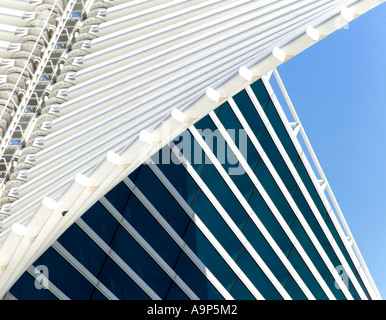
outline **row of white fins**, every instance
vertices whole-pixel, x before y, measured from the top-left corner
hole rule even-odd
[[[196,78],[185,78],[176,85],[169,78],[170,68],[161,69],[164,73],[152,72],[154,86],[149,85],[149,75],[143,70],[143,66],[135,59],[132,64],[138,64],[137,71],[115,81],[121,69],[127,72],[129,63],[120,68],[97,76],[98,70],[94,65],[88,66],[86,62],[103,52],[104,64],[111,67],[111,63],[123,58],[115,50],[110,59],[105,58],[110,53],[103,48],[81,57],[83,61],[79,65],[77,43],[84,45],[84,37],[90,34],[90,26],[97,22],[94,17],[107,8],[113,8],[109,2],[105,9],[106,1],[101,1],[94,4],[94,10],[84,22],[84,27],[88,30],[82,39],[83,32],[79,35],[59,76],[62,80],[55,83],[47,96],[46,106],[38,120],[30,139],[22,152],[17,165],[2,195],[1,204],[11,203],[36,188],[31,184],[30,188],[22,185],[35,178],[42,184],[51,180],[50,176],[44,179],[43,173],[47,173],[52,168],[56,177],[68,167],[57,168],[64,163],[65,152],[70,152],[75,143],[83,147],[88,138],[97,145],[99,133],[106,127],[106,135],[100,138],[100,146],[109,141],[116,141],[117,148],[122,148],[129,141],[133,141],[140,131],[140,126],[132,129],[125,142],[119,131],[124,124],[128,129],[135,124],[148,122],[149,127],[154,127],[163,119],[169,115],[173,102],[168,108],[166,102],[173,99],[175,94],[181,110],[190,104],[192,97],[198,98],[206,91],[192,82],[190,91],[186,90],[185,97],[177,91],[187,80]],[[149,102],[146,106],[143,102],[146,92],[153,101],[157,101],[157,95],[162,96],[169,82],[172,90],[166,100],[159,100],[157,107]],[[274,47],[271,53],[278,63],[285,61],[290,55],[278,47]],[[319,40],[321,36],[316,28],[309,26],[304,31],[313,42]],[[345,22],[351,21],[355,16],[346,6],[339,9]],[[247,67],[242,67],[239,74],[248,81],[254,81],[263,74],[254,76],[246,71]],[[122,10],[114,10],[120,14],[104,24],[114,25],[127,16],[122,16]],[[79,153],[68,158],[68,163],[82,161],[82,150],[80,146]],[[76,84],[70,80],[71,76],[78,79],[88,72],[88,76],[82,81]],[[90,168],[90,161],[84,156],[82,169]],[[206,69],[196,65],[192,71],[204,73]],[[170,65],[175,69],[183,67],[174,61],[174,55]],[[216,100],[215,94],[210,90],[206,90],[210,97]],[[125,40],[133,38],[132,34],[126,33]],[[208,76],[218,72],[210,66],[212,73],[207,72]],[[207,77],[207,83],[213,83],[213,77]],[[134,3],[126,3],[120,6],[128,7]],[[148,6],[154,16],[155,8]],[[165,79],[164,83],[158,84],[159,79]],[[154,65],[150,64],[149,70],[154,70]],[[99,160],[103,150],[94,150],[100,154]],[[160,63],[166,63],[162,55]],[[203,82],[200,74],[197,82]],[[229,1],[228,6],[236,5]],[[87,157],[92,154],[87,150]],[[222,74],[229,75],[227,70]],[[102,38],[94,38],[96,42]]]

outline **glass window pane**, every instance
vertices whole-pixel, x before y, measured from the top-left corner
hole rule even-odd
[[[93,292],[94,286],[71,265],[58,253],[51,247],[49,247],[42,256],[38,258],[34,264],[35,266],[42,265],[47,266],[49,273],[49,280],[72,300],[88,300]]]
[[[105,262],[99,278],[102,283],[116,296],[121,300],[146,300],[150,299],[148,295],[122,270],[116,263],[109,258],[107,258]]]
[[[238,260],[238,264],[243,271],[255,286],[260,293],[262,294],[265,299],[270,300],[282,300],[282,297],[275,288],[271,282],[246,250],[243,250]]]
[[[254,212],[274,239],[275,241],[286,256],[288,254],[292,246],[292,244],[288,237],[284,231],[275,217],[270,210],[268,206],[259,193],[256,189],[253,193],[249,202],[254,211]]]
[[[201,300],[223,300],[224,298],[220,294],[213,286],[205,276],[203,275],[186,255],[183,251],[181,254],[177,262],[175,269],[176,272]]]
[[[106,243],[110,243],[111,239],[119,224],[117,220],[112,216],[100,202],[96,202],[86,213],[82,215],[82,218],[93,231],[97,233]]]
[[[317,191],[301,159],[297,162],[295,167],[305,186],[310,195],[319,211],[323,219],[328,215],[327,211],[321,200]]]
[[[38,289],[41,286],[35,287],[35,283],[36,279],[29,274],[28,272],[24,272],[14,285],[10,288],[9,292],[19,300],[57,300],[57,297],[52,294],[49,290],[44,288]]]
[[[285,286],[286,291],[287,291],[293,300],[307,300],[307,298],[299,286],[295,281],[292,276],[290,276]]]
[[[245,224],[248,217],[242,206],[233,193],[212,164],[207,164],[204,169],[202,174],[202,178],[208,187],[221,204],[225,210],[236,224],[242,230]]]
[[[215,209],[207,198],[201,190],[197,196],[192,208],[202,221],[224,248],[235,261],[240,252],[242,245],[220,215]]]
[[[262,80],[260,79],[257,81],[256,81],[250,85],[250,86],[258,100],[264,110],[266,108],[271,99],[268,92],[267,91]]]
[[[105,297],[100,291],[95,289],[91,295],[90,298],[90,300],[107,300],[109,299]]]
[[[153,259],[126,231],[122,226],[117,231],[113,241],[111,247],[134,271],[141,278],[161,297],[165,296],[167,290],[172,280]]]
[[[284,286],[288,279],[289,275],[289,271],[285,267],[272,248],[255,225],[252,220],[249,220],[247,224],[245,229],[244,234],[259,255],[264,261],[280,283]]]
[[[332,275],[330,274],[329,278],[328,279],[327,284],[330,289],[334,295],[337,300],[347,300],[347,299],[340,288],[339,287]]]
[[[116,186],[109,192],[105,196],[114,207],[120,212],[123,210],[126,204],[127,200],[131,194],[131,192],[126,185],[122,182],[121,182]]]
[[[260,141],[261,145],[268,157],[271,163],[280,177],[287,189],[290,194],[292,194],[297,186],[296,182],[291,173],[283,158],[271,137],[269,133],[265,132],[262,137]]]
[[[189,299],[179,286],[175,283],[173,282],[170,287],[167,294],[164,299],[167,300],[189,300]]]
[[[287,154],[291,160],[292,164],[296,163],[299,156],[293,143],[275,107],[273,102],[271,100],[267,105],[265,112],[275,132],[279,138],[285,149]]]
[[[289,254],[288,258],[292,265],[297,271],[300,276],[311,292],[317,300],[328,300],[328,298],[315,278],[295,248],[293,248]]]
[[[330,273],[326,265],[322,259],[320,255],[309,238],[302,226],[297,218],[296,218],[292,224],[291,229],[305,251],[324,280],[326,281]]]
[[[299,188],[298,188],[293,197],[293,198],[301,213],[307,222],[309,226],[313,232],[324,250],[326,250],[329,245],[328,239],[327,238],[320,226],[314,214],[308,204]]]
[[[252,294],[246,287],[242,281],[238,278],[237,278],[235,283],[232,289],[231,293],[233,297],[240,297],[237,299],[242,300],[255,300],[255,298]]]
[[[64,234],[58,239],[58,242],[63,245],[70,254],[76,259],[95,276],[97,277],[99,273],[106,255],[92,239],[86,234],[74,223],[72,226],[68,228]]]
[[[191,177],[182,164],[163,164],[161,163],[157,165],[158,167],[172,184],[178,191],[188,204],[191,204],[198,190],[198,186],[195,182]]]
[[[255,174],[258,179],[262,185],[264,189],[288,225],[290,225],[294,217],[294,213],[286,199],[276,183],[268,169],[264,163],[261,160],[255,170]]]
[[[189,220],[189,218],[185,212],[180,206],[158,178],[154,174],[148,166],[144,166],[137,176],[136,185],[143,194],[179,235],[182,235]],[[183,193],[184,190],[177,189]],[[188,175],[186,171],[183,174]],[[178,180],[182,180],[181,176]]]
[[[247,120],[248,124],[258,140],[260,139],[265,129],[264,124],[258,114],[256,109],[245,90],[243,90],[236,94],[233,98],[244,117]]]
[[[180,249],[175,242],[154,218],[149,212],[135,196],[130,198],[130,199],[123,214],[124,217],[145,240],[170,266],[174,265],[180,251]]]
[[[221,256],[214,248],[211,244],[198,228],[192,222],[190,224],[184,237],[185,241],[189,247],[222,284],[228,291],[230,291],[236,278],[235,274]]]

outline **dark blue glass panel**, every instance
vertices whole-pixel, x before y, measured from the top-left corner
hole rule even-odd
[[[116,296],[121,300],[146,300],[150,299],[146,293],[120,268],[116,263],[109,258],[107,258],[105,262],[99,278],[102,283]],[[144,278],[145,282],[148,279]]]
[[[204,169],[202,175],[203,180],[214,195],[221,204],[225,210],[240,229],[242,230],[245,224],[248,217],[242,206],[233,193],[212,164],[207,164]]]
[[[87,280],[72,266],[51,247],[49,247],[42,256],[38,258],[34,264],[35,266],[42,265],[46,265],[49,271],[49,280],[63,292],[68,297],[73,300],[87,300],[89,299],[94,288],[94,286]]]
[[[246,287],[243,283],[238,277],[232,289],[231,294],[234,297],[239,297],[238,300],[255,300],[255,298],[252,294]]]
[[[256,166],[258,162],[261,158],[238,120],[233,111],[228,103],[224,103],[220,111],[219,112],[218,116],[224,126],[227,130],[237,147],[240,151],[244,158],[252,169],[253,170]],[[231,177],[238,177],[238,175],[234,175]]]
[[[195,182],[191,177],[182,164],[163,164],[161,163],[157,165],[158,167],[172,184],[178,191],[188,204],[191,204],[198,190],[198,186]],[[163,147],[168,148],[169,152],[171,150],[167,147]]]
[[[210,117],[208,116],[195,125],[197,129],[202,136],[204,140],[211,150],[219,162],[226,168],[227,172],[231,175],[240,174],[245,174],[244,169],[240,165],[236,157],[233,153],[220,132],[214,124]],[[237,141],[236,145],[238,145],[239,139],[239,130],[235,130],[232,128],[231,130],[227,129],[229,134],[233,139]],[[196,145],[194,151],[196,155],[204,152],[199,146],[197,141],[195,141]],[[194,163],[191,164],[199,175],[201,173],[200,168]],[[206,155],[205,163],[211,163]],[[203,120],[206,120],[202,127],[197,125],[201,125]],[[243,156],[247,151],[242,149]],[[242,135],[243,139],[245,140],[246,136]],[[243,141],[242,144],[245,145],[246,141]]]
[[[307,300],[307,298],[299,286],[295,281],[292,276],[289,276],[288,282],[286,283],[285,288],[293,300]]]
[[[173,282],[170,287],[167,294],[164,299],[165,300],[189,300],[188,296],[186,296],[186,295],[177,284]]]
[[[328,300],[328,298],[315,278],[295,248],[293,248],[289,254],[288,258],[292,265],[295,269],[306,285],[317,300]]]
[[[136,185],[144,195],[153,205],[157,210],[173,228],[181,237],[189,220],[189,218],[185,212],[161,182],[154,174],[148,166],[143,166],[137,177]],[[188,175],[186,171],[183,174]],[[178,165],[174,166],[178,168]]]
[[[205,276],[203,275],[186,255],[183,251],[181,254],[177,262],[175,269],[176,272],[201,300],[222,300],[224,299],[220,294],[213,286]]]
[[[336,284],[335,280],[331,274],[330,275],[327,281],[327,284],[330,289],[337,300],[347,300],[347,299],[340,288],[339,288],[338,284]]]
[[[373,300],[372,299],[369,294],[366,288],[365,288],[363,283],[357,270],[353,271],[354,274],[357,279],[358,279],[359,283],[364,291],[365,294],[369,300]]]
[[[109,244],[119,224],[117,220],[112,216],[100,202],[96,202],[82,217],[82,218],[93,231],[97,233],[105,242]]]
[[[106,255],[90,237],[86,234],[75,224],[68,228],[64,234],[57,241],[64,246],[69,252],[75,258],[95,276],[97,277],[101,267],[104,259]]]
[[[122,182],[119,183],[119,184],[115,186],[112,190],[105,195],[105,196],[114,207],[120,212],[123,210],[126,204],[127,200],[131,194],[131,193],[127,186]]]
[[[270,135],[268,132],[265,132],[260,140],[261,145],[268,157],[271,163],[280,177],[287,189],[290,194],[294,192],[297,186],[296,182],[291,173]]]
[[[233,111],[228,102],[225,102],[221,107],[217,115],[219,119],[225,128],[230,129],[234,129],[239,130],[243,129],[243,128]]]
[[[283,217],[289,226],[294,218],[294,213],[291,208],[289,204],[273,178],[265,164],[261,160],[255,170],[255,174],[258,179],[261,183],[264,189],[280,213]]]
[[[222,284],[228,291],[230,291],[236,278],[236,276],[229,266],[223,259],[197,227],[191,222],[184,237],[185,241],[189,247]]]
[[[248,175],[245,173],[241,174],[231,174],[230,177],[231,179],[245,199],[248,201],[255,187]],[[231,169],[230,168],[227,164],[224,164],[223,166],[225,170],[229,173]],[[241,167],[239,169],[243,170]]]
[[[298,188],[293,196],[293,198],[301,213],[305,219],[318,240],[324,250],[326,250],[329,245],[329,244],[328,240],[320,226],[315,216],[299,188]]]
[[[341,263],[334,252],[332,247],[329,245],[326,251],[326,253],[334,267],[334,268],[341,267]]]
[[[291,229],[305,251],[317,269],[324,280],[326,281],[330,273],[327,267],[319,254],[308,236],[297,218],[296,217],[291,227]]]
[[[264,261],[280,283],[284,286],[290,276],[289,272],[285,267],[272,248],[268,243],[259,230],[255,225],[252,220],[249,220],[244,231],[244,234],[259,255]]]
[[[286,256],[288,254],[292,246],[292,244],[288,237],[270,210],[268,206],[259,193],[255,188],[255,191],[253,192],[249,203],[257,216],[271,234],[275,241]]]
[[[238,264],[243,271],[255,286],[260,293],[262,294],[265,299],[270,300],[282,300],[282,297],[264,273],[246,250],[243,250],[238,260]]]
[[[112,250],[114,250],[134,271],[140,277],[161,297],[165,296],[167,289],[172,281],[170,278],[161,268],[147,253],[126,231],[123,227],[120,227],[117,232],[111,245]]]
[[[261,79],[257,81],[256,81],[250,85],[250,86],[259,102],[263,109],[265,110],[267,106],[271,101],[271,99],[268,92],[267,91],[262,80]]]
[[[107,300],[109,299],[105,297],[99,290],[95,289],[90,298],[90,300]]]
[[[244,117],[247,120],[248,124],[258,140],[260,139],[262,135],[265,130],[264,124],[258,114],[256,109],[245,90],[243,90],[236,94],[233,98]]]
[[[216,128],[215,124],[214,124],[209,115],[207,115],[200,120],[195,123],[194,126],[197,129],[206,130],[204,129],[209,129],[212,131],[214,131]]]
[[[192,208],[202,221],[208,229],[212,232],[213,236],[217,239],[224,248],[235,261],[242,247],[241,243],[230,229],[223,219],[215,209],[207,198],[201,190],[197,196]]]
[[[198,142],[195,140],[189,130],[185,130],[180,136],[173,140],[175,144],[175,148],[183,155],[186,161],[190,163],[200,176],[202,170],[204,166],[207,161],[207,156],[199,146]],[[208,143],[211,143],[213,136],[214,130],[207,128],[201,131],[201,129],[197,129],[198,131]],[[170,157],[170,163],[180,165],[180,162],[177,158],[174,153]],[[202,119],[214,126],[214,125],[210,118],[207,116]],[[166,154],[163,158],[167,159],[166,149],[162,151]],[[163,163],[168,163],[167,161],[163,161]]]
[[[11,288],[9,292],[13,295],[19,300],[57,300],[57,297],[52,294],[48,289],[37,289],[35,286],[35,278],[31,276],[28,272],[24,272],[20,278],[17,281]],[[40,286],[37,287],[40,288]]]
[[[180,249],[174,241],[169,235],[153,217],[149,212],[135,196],[130,198],[123,214],[124,217],[145,240],[170,266],[174,265],[178,256]],[[151,183],[146,187],[149,188],[153,185]]]
[[[140,166],[131,173],[128,177],[131,181],[135,182],[138,172],[141,170],[142,166],[141,164]]]
[[[299,157],[298,153],[279,115],[272,101],[270,101],[267,105],[265,112],[271,124],[285,149],[287,154],[294,165],[297,161]]]

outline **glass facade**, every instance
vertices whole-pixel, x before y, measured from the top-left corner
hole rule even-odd
[[[177,300],[192,299],[217,300],[233,298],[242,300],[253,299],[358,299],[370,297],[322,200],[319,192],[294,144],[293,139],[263,83],[260,79],[199,121],[152,157],[150,163],[141,165],[95,204],[50,247],[13,286],[9,292],[18,299],[150,299]],[[45,266],[49,271],[47,288],[38,288],[40,274],[34,271],[35,266]],[[166,154],[171,161],[167,163],[161,161]]]

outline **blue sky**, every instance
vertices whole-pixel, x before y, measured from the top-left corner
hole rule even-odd
[[[386,299],[386,122],[386,4],[382,4],[349,23],[345,28],[338,30],[280,66],[278,70],[299,117],[349,226],[383,299]]]

